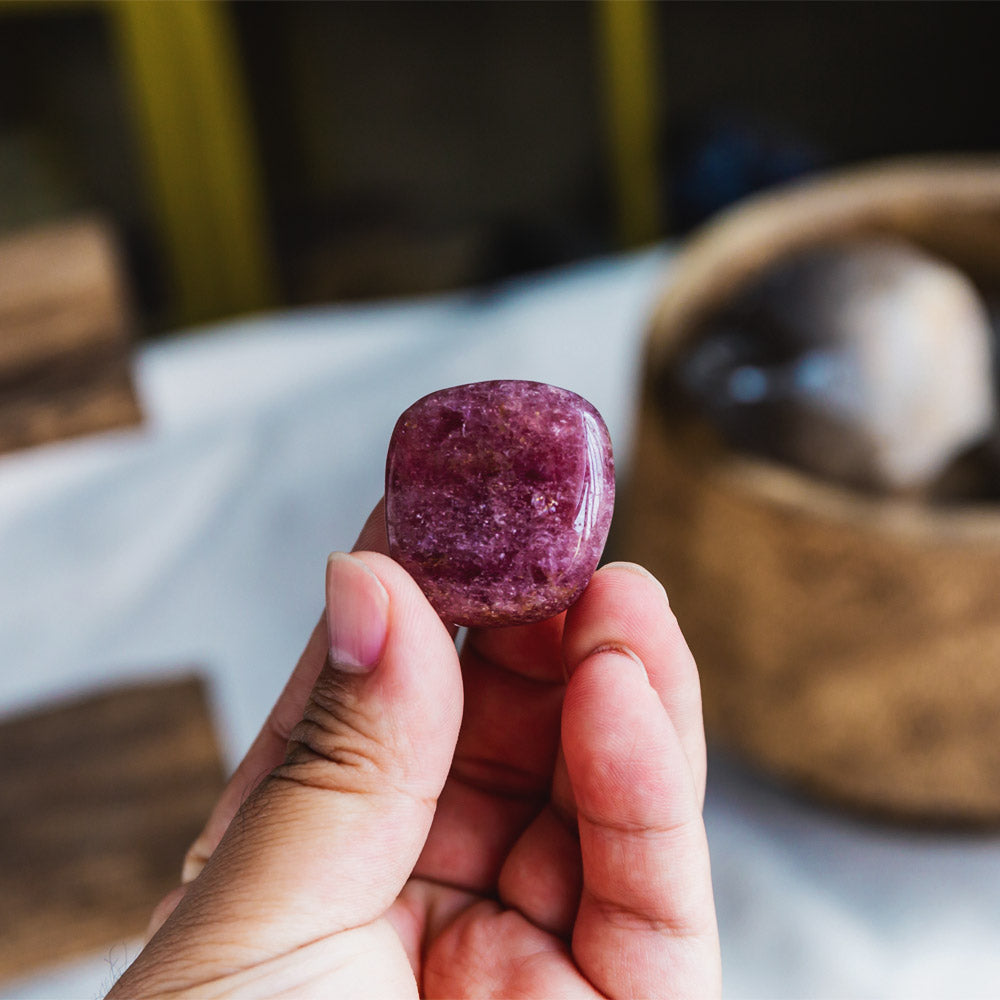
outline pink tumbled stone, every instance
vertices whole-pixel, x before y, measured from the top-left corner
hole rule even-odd
[[[424,396],[400,415],[390,440],[386,467],[386,518],[390,555],[409,571],[443,619],[457,625],[496,626],[534,622],[559,614],[579,597],[596,568],[608,535],[614,505],[614,467],[609,433],[598,411],[580,395],[550,385],[528,381],[500,380],[456,386]]]

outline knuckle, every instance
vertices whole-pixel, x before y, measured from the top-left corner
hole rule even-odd
[[[330,668],[325,668],[316,684],[300,720],[290,733],[285,762],[273,773],[300,783],[345,791],[369,792],[382,785],[392,756],[383,744],[378,718],[357,696],[353,678],[342,676]]]

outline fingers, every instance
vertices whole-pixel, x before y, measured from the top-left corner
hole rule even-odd
[[[386,910],[410,875],[431,824],[435,803],[452,760],[462,709],[461,677],[454,646],[448,633],[410,577],[396,563],[374,552],[354,556],[336,555],[329,560],[327,613],[332,648],[291,736],[287,756],[244,803],[206,867],[147,950],[146,962],[156,962],[156,946],[177,948],[180,934],[185,949],[213,968],[233,960],[230,941],[239,939],[242,964],[280,954],[318,937],[372,921]]]
[[[309,696],[327,656],[329,643],[325,609],[317,623],[297,664],[253,743],[225,786],[202,831],[188,849],[182,865],[181,882],[186,885],[198,876],[215,850],[240,807],[268,773],[283,760],[291,731],[301,718]],[[388,554],[383,498],[379,500],[367,519],[353,549]],[[157,905],[150,919],[147,939],[154,935],[183,897],[183,891],[174,890]]]
[[[669,995],[711,997],[719,992],[719,955],[707,843],[701,816],[701,799],[688,759],[688,751],[642,661],[633,650],[604,640],[621,638],[611,632],[599,638],[597,647],[576,665],[568,685],[563,714],[562,736],[567,771],[577,811],[583,885],[572,937],[572,950],[582,972],[605,995],[616,997]]]
[[[202,831],[188,849],[183,862],[180,890],[174,890],[157,905],[151,917],[146,939],[151,938],[167,919],[183,897],[185,887],[199,875],[215,850],[240,807],[271,770],[283,760],[292,729],[301,717],[310,692],[319,674],[329,649],[326,614],[324,610],[293,672],[249,750],[225,786]]]
[[[596,573],[581,598],[567,613],[563,634],[563,654],[567,669],[572,673],[597,647],[631,648],[644,664],[649,683],[660,699],[661,711],[673,725],[682,749],[679,765],[689,776],[699,807],[704,795],[705,753],[697,670],[660,584],[647,572],[634,564],[610,564]],[[501,898],[552,933],[568,938],[576,919],[583,879],[578,839],[575,796],[563,754],[556,763],[550,803],[518,840],[503,868],[499,885]]]
[[[188,850],[182,868],[182,883],[188,883],[198,876],[221,839],[238,809],[269,771],[283,759],[291,730],[299,719],[328,651],[326,616],[323,612],[297,664],[278,699],[243,760],[231,777],[211,813],[204,829]]]
[[[215,849],[240,806],[268,773],[283,760],[291,731],[301,718],[309,695],[324,663],[329,649],[326,616],[324,611],[289,679],[256,738],[224,789],[201,833],[188,850],[182,869],[182,882],[186,883],[196,878]],[[353,549],[387,553],[383,500],[379,501],[368,518]]]
[[[563,654],[570,670],[599,645],[616,646],[632,650],[644,665],[648,676],[678,734],[700,800],[704,799],[706,775],[706,755],[700,685],[696,664],[670,608],[663,587],[648,571],[633,563],[611,563],[595,574],[583,595],[568,613]]]
[[[464,716],[451,772],[439,803],[435,822],[415,874],[475,892],[493,892],[502,863],[516,839],[548,798],[559,739],[559,720],[564,689],[564,671],[561,652],[563,615],[533,625],[470,631],[463,649]]]

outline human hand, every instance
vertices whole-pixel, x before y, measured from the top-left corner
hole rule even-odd
[[[705,752],[697,671],[659,584],[637,565],[612,563],[597,572],[581,599],[564,615],[533,625],[468,632],[459,661],[451,636],[410,577],[386,556],[380,504],[362,532],[355,555],[330,557],[326,610],[268,720],[226,789],[185,862],[184,885],[161,902],[152,920],[156,933],[108,996],[569,997],[713,996],[719,993],[719,948],[701,808],[705,781]]]

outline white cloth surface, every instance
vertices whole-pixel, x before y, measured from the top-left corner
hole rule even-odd
[[[494,290],[400,303],[311,310],[239,320],[142,347],[136,374],[147,421],[143,427],[0,457],[0,710],[10,712],[103,684],[195,668],[210,679],[213,707],[230,766],[235,764],[257,731],[320,612],[326,555],[349,546],[382,489],[385,450],[396,415],[417,398],[443,386],[487,378],[528,378],[563,385],[589,398],[605,416],[613,437],[619,474],[627,474],[641,347],[650,307],[668,277],[670,254],[660,250],[570,268]],[[723,759],[713,758],[706,806],[728,997],[1000,997],[1000,837],[929,833],[865,824],[786,795]],[[109,951],[0,987],[8,998],[96,998],[139,948],[128,941]]]

